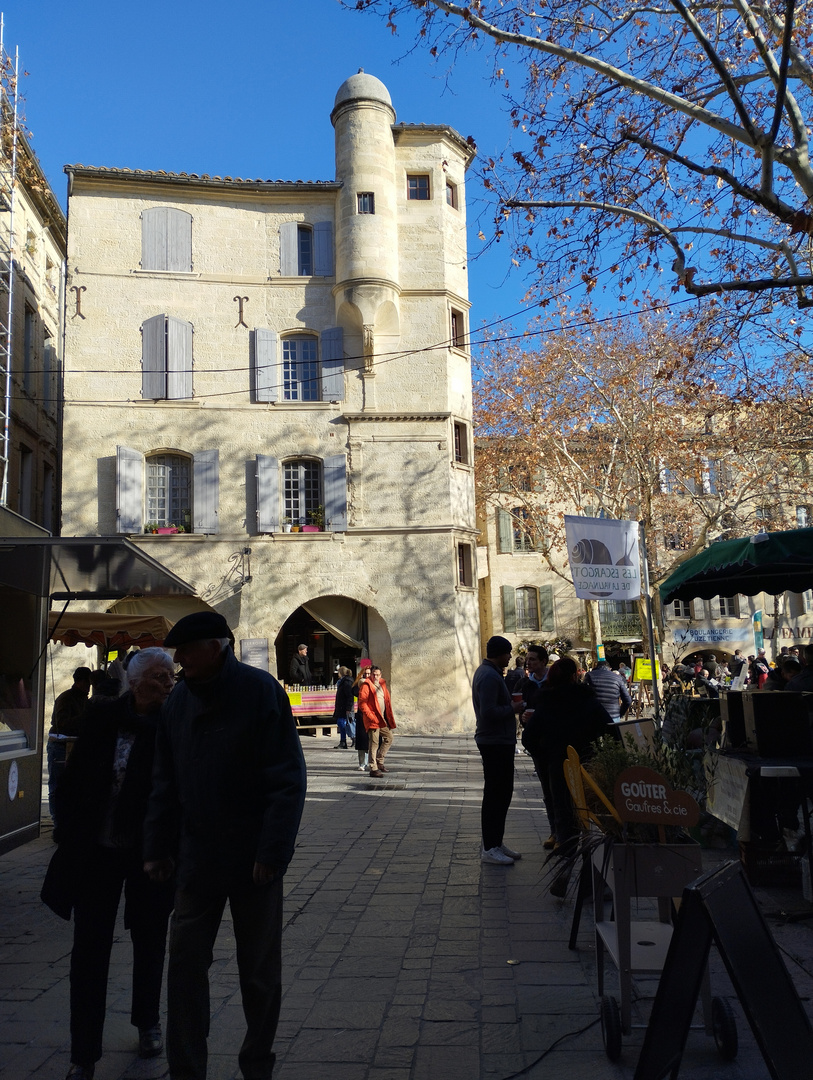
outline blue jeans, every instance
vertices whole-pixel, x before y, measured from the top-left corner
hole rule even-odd
[[[54,815],[53,795],[60,778],[65,771],[68,744],[65,740],[48,737],[46,747],[48,774],[49,811],[55,826],[56,822]]]

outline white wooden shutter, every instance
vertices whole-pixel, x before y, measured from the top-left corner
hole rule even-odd
[[[142,249],[141,266],[143,270],[166,270],[167,228],[167,217],[166,208],[160,207],[146,208],[142,213]]]
[[[498,553],[511,553],[513,550],[514,538],[514,525],[512,516],[503,509],[497,509]]]
[[[322,401],[340,401],[344,399],[344,364],[343,331],[342,327],[335,327],[324,331],[321,336],[321,370],[322,374],[321,397]]]
[[[219,531],[218,518],[219,490],[219,450],[201,451],[193,455],[193,532],[215,534]]]
[[[166,267],[167,271],[188,272],[192,270],[192,215],[182,210],[167,208],[166,238]]]
[[[166,360],[166,316],[162,314],[145,320],[142,326],[142,398],[147,399],[165,399],[167,395]]]
[[[273,402],[279,400],[281,393],[282,375],[278,357],[278,334],[272,330],[257,328],[254,332],[253,377],[253,389],[255,402]]]
[[[257,532],[262,533],[278,532],[280,528],[280,465],[278,460],[270,456],[264,455],[256,455],[257,507]]]
[[[324,485],[325,527],[328,531],[342,532],[347,530],[347,461],[345,453],[325,458],[323,463],[324,475]]]
[[[193,394],[193,329],[190,323],[168,315],[167,320],[167,398],[172,400],[192,398]]]
[[[117,532],[125,534],[141,533],[143,526],[143,498],[144,454],[124,446],[117,446],[116,463],[116,498]]]
[[[333,223],[329,221],[315,223],[313,227],[314,259],[314,276],[333,276]]]
[[[505,585],[501,587],[503,614],[503,632],[516,632],[516,600],[515,589],[511,586]]]
[[[298,226],[296,222],[282,222],[279,229],[280,251],[280,275],[289,277],[298,276]]]

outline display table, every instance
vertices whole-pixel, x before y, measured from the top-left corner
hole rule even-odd
[[[318,737],[331,737],[337,732],[337,726],[332,720],[335,704],[336,692],[334,688],[327,690],[306,690],[300,691],[286,690],[297,727],[301,733]]]
[[[808,863],[813,874],[813,854],[807,800],[813,796],[813,758],[763,758],[749,753],[708,753],[704,761],[708,785],[707,808],[710,813],[737,831],[743,863],[753,885],[757,874],[754,852],[774,853],[774,865],[789,867],[800,858],[790,851],[782,850],[782,828],[799,827],[799,819],[804,830]],[[767,858],[761,869],[769,870]]]

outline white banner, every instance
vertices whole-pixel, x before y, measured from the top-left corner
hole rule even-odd
[[[582,599],[638,600],[641,594],[638,522],[633,521],[582,517],[565,515],[565,523],[571,576],[578,596]]]

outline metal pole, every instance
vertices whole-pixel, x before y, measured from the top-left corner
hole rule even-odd
[[[641,578],[643,586],[645,599],[647,628],[651,669],[651,676],[655,722],[659,721],[659,699],[657,673],[657,657],[655,651],[654,635],[646,543],[645,528],[643,522],[639,522],[641,573]]]

